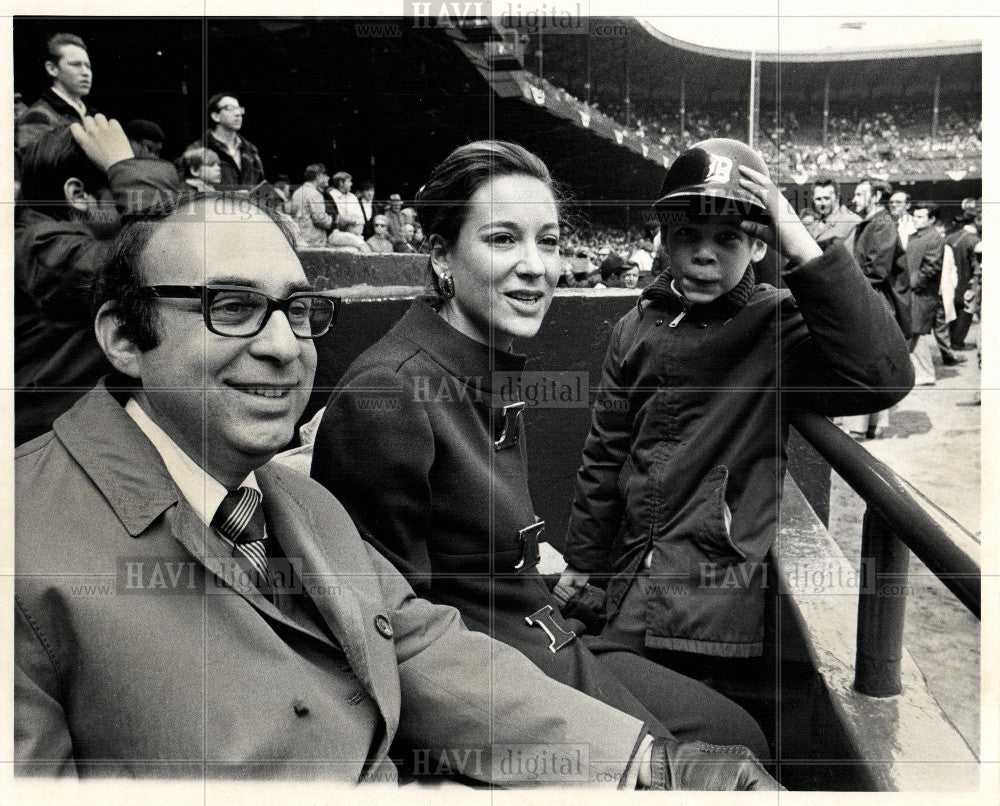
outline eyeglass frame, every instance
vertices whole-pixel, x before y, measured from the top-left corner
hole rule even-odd
[[[282,311],[294,335],[298,338],[313,340],[317,339],[328,333],[336,320],[341,304],[341,298],[325,292],[317,291],[303,291],[295,292],[282,299],[272,297],[255,288],[244,286],[221,284],[220,285],[163,285],[141,286],[140,290],[156,298],[167,299],[201,299],[203,320],[209,332],[226,338],[253,338],[263,331],[275,311]],[[267,304],[264,316],[256,330],[246,334],[234,334],[221,332],[212,325],[210,315],[211,303],[217,294],[223,292],[248,292],[264,298]],[[305,296],[329,299],[333,304],[333,310],[328,325],[320,334],[301,335],[293,329],[289,315],[290,306],[295,300]]]

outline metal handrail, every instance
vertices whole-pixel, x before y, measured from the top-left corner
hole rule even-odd
[[[862,693],[882,697],[900,693],[902,644],[906,586],[898,584],[907,575],[909,551],[913,552],[977,618],[981,618],[981,571],[979,563],[960,543],[974,543],[975,539],[953,521],[949,524],[952,536],[910,491],[910,486],[890,468],[870,454],[825,417],[803,410],[792,412],[791,423],[844,480],[863,498],[867,505],[862,532],[862,563],[870,563],[869,576],[877,582],[859,596],[857,651],[854,687]],[[880,579],[892,580],[891,594],[877,584]]]

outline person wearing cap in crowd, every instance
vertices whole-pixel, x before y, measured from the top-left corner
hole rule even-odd
[[[394,244],[402,239],[402,227],[405,220],[402,214],[403,205],[401,196],[398,193],[394,193],[389,196],[388,207],[384,214],[386,218],[389,229],[389,238]]]
[[[738,684],[763,675],[765,558],[775,539],[790,409],[798,405],[830,416],[884,409],[903,398],[914,382],[905,338],[844,245],[836,240],[823,252],[771,180],[764,159],[746,145],[730,139],[710,139],[679,155],[669,170],[655,208],[663,224],[662,262],[666,269],[642,294],[638,303],[613,329],[577,482],[564,553],[567,566],[554,591],[566,602],[594,576],[609,577],[605,638],[697,679],[707,680],[766,723],[774,718],[743,698]],[[757,282],[753,267],[775,245],[788,261],[780,276],[787,289]]]
[[[392,241],[388,237],[388,223],[385,214],[375,214],[372,220],[374,234],[365,241],[373,252],[378,253],[393,253],[394,249]]]
[[[154,122],[143,119],[136,119],[130,121],[123,127],[136,157],[148,157],[159,158],[166,138],[162,128]]]

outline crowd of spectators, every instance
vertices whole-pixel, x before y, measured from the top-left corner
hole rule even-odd
[[[955,172],[974,175],[981,173],[982,147],[982,111],[971,103],[963,107],[942,106],[939,113],[935,136],[931,137],[930,112],[926,108],[901,104],[892,105],[888,110],[874,112],[857,108],[830,116],[824,143],[821,107],[813,106],[803,110],[761,115],[762,132],[757,145],[778,175],[790,177],[800,183],[810,182],[817,174],[834,175],[845,180],[874,173],[889,178],[942,178]],[[712,110],[688,107],[682,123],[679,109],[666,104],[633,101],[628,107],[620,98],[598,98],[588,104],[545,79],[532,77],[531,81],[562,102],[577,106],[592,117],[604,115],[619,130],[648,143],[660,145],[670,161],[699,141],[712,137],[746,138],[747,131],[747,111],[743,109]]]

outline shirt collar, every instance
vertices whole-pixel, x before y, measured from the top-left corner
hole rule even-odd
[[[160,455],[169,474],[186,500],[205,525],[210,525],[215,513],[229,491],[222,484],[208,474],[157,425],[133,398],[126,403],[125,410],[154,446]],[[240,486],[247,486],[260,491],[255,475],[251,472]]]
[[[70,98],[65,94],[54,84],[51,89],[54,93],[73,107],[80,113],[81,117],[85,117],[87,110],[86,106],[82,101],[78,101]]]

